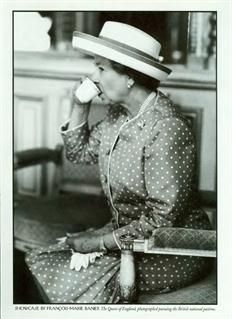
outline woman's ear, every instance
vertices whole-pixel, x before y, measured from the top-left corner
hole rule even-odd
[[[128,90],[129,89],[133,86],[135,82],[133,78],[129,77],[128,76],[127,85]]]

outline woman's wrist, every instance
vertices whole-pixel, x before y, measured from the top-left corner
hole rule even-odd
[[[103,241],[104,245],[107,250],[117,250],[118,248],[117,244],[116,243],[114,238],[113,233],[109,233],[104,235],[103,236]]]
[[[104,240],[104,236],[100,236],[99,245],[99,250],[104,253],[108,252],[107,251],[107,248],[106,248]]]
[[[69,125],[69,129],[70,129],[79,125],[83,123],[83,122],[87,122],[88,120],[89,113],[90,109],[90,105],[86,104],[79,105],[75,103],[74,103],[72,112]]]
[[[74,100],[73,107],[73,112],[74,112],[81,115],[82,114],[89,114],[90,108],[90,103],[78,103],[75,101]]]

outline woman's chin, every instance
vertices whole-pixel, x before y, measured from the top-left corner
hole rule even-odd
[[[115,103],[116,102],[110,99],[104,95],[101,95],[100,98],[102,101],[103,102],[109,105],[114,105]]]

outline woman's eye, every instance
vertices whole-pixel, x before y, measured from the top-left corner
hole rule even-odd
[[[104,71],[104,68],[100,66],[98,67],[99,71],[102,71],[100,72]]]

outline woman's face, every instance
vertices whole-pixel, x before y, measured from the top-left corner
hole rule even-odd
[[[119,74],[119,73],[112,69],[111,64],[109,60],[101,57],[95,57],[95,65],[96,69],[94,73],[91,78],[100,88],[102,92],[101,97],[104,102],[111,104],[120,103],[124,102],[128,94],[128,90],[127,86],[128,76],[123,74]]]

